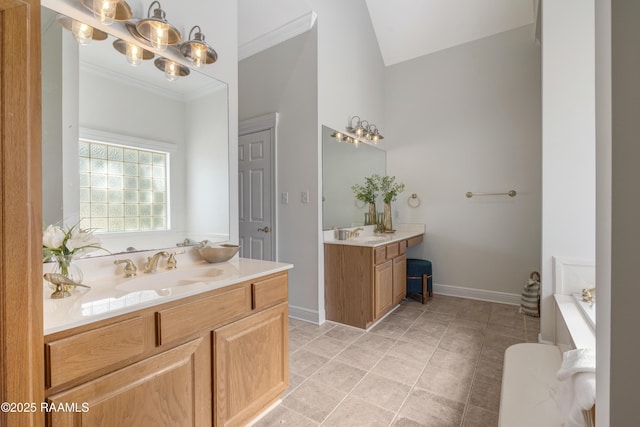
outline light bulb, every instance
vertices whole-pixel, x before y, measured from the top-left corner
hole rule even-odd
[[[151,37],[150,41],[152,46],[160,50],[165,50],[168,45],[168,31],[166,31],[163,24],[159,23],[151,23]]]
[[[94,0],[94,4],[93,8],[94,12],[94,16],[104,25],[111,25],[114,21],[116,15],[116,11],[118,0]]]
[[[336,132],[335,137],[336,141],[338,142],[342,142],[343,138],[343,134],[340,132]]]
[[[166,60],[165,67],[165,75],[168,81],[175,81],[178,79],[179,75],[179,68],[178,64],[170,60]]]
[[[128,62],[133,66],[137,66],[141,64],[143,60],[143,49],[136,45],[132,43],[126,43],[126,57]]]
[[[190,59],[193,64],[198,68],[201,68],[206,62],[207,47],[199,43],[192,44],[192,49]]]
[[[93,34],[93,27],[76,20],[73,20],[72,27],[72,33],[78,44],[82,45],[86,45],[91,42]]]

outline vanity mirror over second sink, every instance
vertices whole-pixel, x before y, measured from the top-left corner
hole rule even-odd
[[[229,241],[229,202],[228,85],[207,75],[209,64],[202,69],[192,68],[187,76],[168,82],[164,72],[155,67],[153,58],[133,68],[117,47],[120,39],[136,43],[122,21],[105,27],[78,1],[44,0],[42,9],[43,225],[56,224],[75,225],[92,230],[110,253],[120,253],[130,247],[141,250],[173,247],[187,238],[197,241],[205,239],[215,242]],[[78,45],[71,32],[60,26],[60,12],[113,34],[102,40],[94,40],[86,45]],[[174,59],[181,55],[177,47],[170,47],[161,54]],[[190,63],[182,56],[182,67]]]
[[[333,129],[323,126],[322,140],[323,154],[323,176],[322,180],[323,192],[323,229],[327,230],[333,227],[341,228],[364,224],[364,212],[368,212],[364,202],[357,201],[351,187],[355,184],[361,184],[364,178],[373,174],[386,175],[386,152],[372,144],[361,143],[357,145],[343,141],[339,142],[330,135],[337,133]],[[378,205],[382,206],[381,196]]]

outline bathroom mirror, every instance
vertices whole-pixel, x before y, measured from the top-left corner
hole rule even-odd
[[[72,225],[79,222],[83,228],[93,229],[105,248],[113,254],[133,248],[140,250],[173,247],[184,239],[222,241],[229,239],[228,97],[226,84],[191,68],[189,75],[169,82],[164,73],[156,68],[152,58],[135,67],[128,64],[125,56],[113,48],[114,36],[80,46],[70,32],[57,23],[56,12],[42,7],[43,225],[58,224]]]
[[[364,224],[364,213],[368,211],[368,206],[356,199],[351,188],[354,184],[364,184],[364,178],[373,174],[386,175],[386,152],[378,147],[360,142],[357,146],[346,142],[338,142],[331,135],[336,131],[323,125],[323,168],[323,178],[322,182],[323,190],[323,228],[328,229],[335,227],[347,227]],[[382,197],[377,202],[378,212],[382,209]]]

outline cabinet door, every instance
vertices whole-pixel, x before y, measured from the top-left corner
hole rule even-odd
[[[398,304],[406,295],[406,255],[402,254],[393,259],[393,305]]]
[[[48,398],[52,411],[48,413],[48,425],[52,427],[67,426],[71,427],[86,426],[136,426],[211,426],[213,417],[211,400],[212,390],[211,361],[211,335],[207,335],[94,380]]]
[[[388,311],[392,307],[393,303],[393,261],[390,260],[382,264],[375,266],[374,293],[375,319],[378,319]]]
[[[283,303],[271,308],[235,322],[214,331],[214,335],[215,421],[216,427],[229,426],[242,426],[274,402],[288,385],[288,331],[287,304]]]

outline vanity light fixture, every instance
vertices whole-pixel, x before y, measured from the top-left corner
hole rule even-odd
[[[154,62],[154,66],[165,73],[167,80],[172,81],[176,81],[179,77],[183,77],[189,75],[190,71],[188,67],[166,58],[162,57],[158,57]]]
[[[93,12],[95,17],[104,25],[110,25],[115,21],[127,21],[131,19],[133,15],[131,7],[123,0],[81,0],[81,2],[85,7]]]
[[[349,127],[348,125],[346,129],[350,132],[354,134],[358,138],[363,136],[365,132],[365,129],[363,125],[363,121],[361,120],[359,116],[353,116],[350,121]],[[355,127],[353,125],[354,119],[358,119],[357,120]]]
[[[105,40],[108,36],[108,34],[102,31],[92,27],[84,23],[60,14],[56,18],[57,22],[65,29],[71,32],[79,45],[86,45],[93,40],[99,40],[97,41]]]
[[[336,131],[331,136],[339,142],[345,142],[352,143],[356,145],[360,142],[373,142],[375,145],[380,140],[384,139],[375,125],[363,120],[358,116],[353,116],[350,121],[348,126],[346,128],[347,133],[345,134]],[[355,121],[355,127],[354,124],[354,119]]]
[[[180,50],[184,57],[190,60],[197,68],[201,68],[204,64],[213,64],[217,59],[217,54],[215,50],[205,42],[205,37],[199,26],[194,26],[190,31],[189,36],[189,40],[181,45]],[[194,36],[192,37],[193,32],[197,29],[197,30]]]
[[[133,66],[137,66],[141,64],[145,60],[153,59],[155,55],[151,52],[133,43],[131,43],[121,39],[118,39],[113,42],[113,47],[120,53],[126,56],[128,62]]]
[[[160,50],[165,50],[167,46],[179,44],[181,40],[181,35],[177,28],[167,22],[166,17],[166,13],[162,9],[159,1],[153,1],[148,10],[148,17],[137,22],[135,26],[138,33],[154,47]],[[153,16],[151,16],[151,10],[156,3],[158,7],[153,10]]]
[[[377,128],[373,123],[366,128],[366,132],[365,137],[368,140],[373,142],[377,144],[378,141],[384,139],[384,137],[380,134],[378,129]]]

